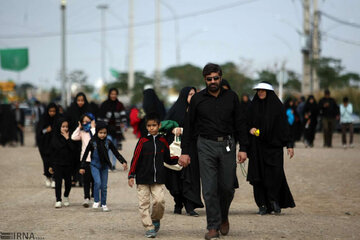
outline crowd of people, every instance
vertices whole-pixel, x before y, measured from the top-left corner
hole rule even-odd
[[[239,187],[236,171],[236,159],[240,164],[249,159],[247,180],[253,187],[254,199],[260,215],[272,214],[279,215],[282,209],[296,206],[286,179],[284,168],[284,148],[291,159],[294,155],[294,146],[296,141],[302,140],[306,147],[313,147],[315,135],[320,115],[324,136],[324,147],[332,147],[332,135],[336,119],[340,119],[343,137],[342,142],[344,148],[353,147],[352,106],[346,96],[339,108],[327,89],[323,98],[318,103],[312,95],[298,99],[288,98],[283,105],[275,93],[272,85],[267,82],[258,83],[254,88],[255,94],[251,97],[247,94],[243,94],[240,99],[226,80],[222,78],[222,70],[219,65],[210,63],[204,67],[202,75],[207,88],[199,91],[194,87],[186,87],[181,90],[177,100],[167,113],[163,103],[149,85],[144,89],[142,107],[133,107],[127,115],[124,105],[118,100],[118,91],[115,87],[109,90],[107,99],[99,106],[89,103],[85,94],[81,92],[77,94],[69,108],[65,111],[55,103],[49,103],[45,109],[38,101],[34,106],[33,117],[35,123],[36,143],[42,160],[46,186],[55,188],[55,209],[70,205],[69,195],[72,187],[78,185],[84,188],[83,207],[89,207],[93,198],[92,208],[108,212],[107,193],[108,171],[116,171],[116,160],[120,162],[125,172],[128,168],[128,163],[119,152],[123,149],[124,131],[131,124],[135,135],[139,138],[129,167],[128,184],[131,188],[136,184],[141,220],[148,238],[156,238],[165,209],[164,193],[167,188],[174,200],[174,214],[182,214],[183,207],[188,216],[199,217],[195,209],[206,207],[207,231],[204,239],[214,239],[228,234],[230,228],[229,209],[234,196],[235,189]],[[2,122],[14,123],[13,136],[23,145],[24,114],[16,103],[13,109],[2,106],[0,113]],[[9,136],[10,129],[2,129],[0,137],[3,144],[5,136]],[[345,136],[347,128],[350,132],[350,140],[348,145]],[[175,147],[180,148],[177,138],[181,139],[181,153],[176,153]],[[61,193],[63,179],[65,184],[65,192]],[[239,144],[239,150],[236,154],[236,144]]]

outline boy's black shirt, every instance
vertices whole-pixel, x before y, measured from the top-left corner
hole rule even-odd
[[[133,158],[130,167],[128,178],[135,178],[137,184],[164,184],[166,175],[165,172],[164,162],[172,165],[177,163],[177,159],[171,159],[170,156],[169,146],[166,140],[163,136],[158,135],[156,136],[148,135],[148,136],[140,138],[137,144],[135,149]],[[156,155],[155,152],[155,147],[156,149]]]

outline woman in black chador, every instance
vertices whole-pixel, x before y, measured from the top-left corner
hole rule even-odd
[[[189,216],[199,216],[193,209],[199,208],[203,208],[204,206],[201,200],[200,194],[200,181],[199,164],[197,155],[196,140],[196,133],[194,133],[194,144],[191,144],[191,152],[190,150],[191,163],[188,167],[184,168],[180,171],[175,171],[167,168],[167,176],[165,185],[173,197],[175,202],[174,213],[177,214],[181,214],[183,206]],[[181,91],[177,100],[171,108],[165,118],[167,120],[171,120],[176,121],[179,125],[179,127],[173,128],[168,130],[166,137],[170,145],[173,142],[175,133],[178,137],[181,135],[184,122],[191,97],[196,93],[196,89],[192,87],[184,87]]]
[[[55,121],[59,117],[58,108],[55,103],[50,103],[47,107],[44,113],[41,117],[37,125],[36,132],[36,138],[37,144],[43,163],[44,170],[44,174],[46,178],[45,183],[47,187],[55,187],[55,181],[52,181],[52,175],[48,171],[51,164],[52,151],[51,142]]]
[[[283,147],[287,146],[287,152],[290,158],[294,156],[293,143],[289,130],[289,126],[283,105],[275,93],[272,86],[266,82],[261,82],[253,88],[257,91],[252,101],[248,111],[248,122],[249,140],[250,144],[248,150],[249,163],[247,180],[253,186],[255,201],[259,209],[258,214],[263,215],[274,211],[276,215],[281,213],[281,208],[296,207],[286,180],[284,169]]]
[[[141,133],[141,136],[147,136],[148,132],[145,125],[145,117],[146,115],[151,113],[155,113],[160,117],[160,121],[164,120],[165,114],[166,116],[166,111],[163,102],[161,102],[153,88],[146,88],[148,86],[145,86],[145,90],[143,92],[143,111],[145,114],[142,118],[139,124],[139,129]]]
[[[304,125],[305,123],[304,130],[304,139],[305,147],[313,147],[313,144],[315,136],[317,123],[317,118],[319,113],[319,109],[316,101],[313,95],[310,95],[307,100],[305,104],[304,111]]]
[[[75,97],[72,103],[65,113],[65,116],[68,121],[69,126],[69,130],[70,136],[75,130],[78,127],[81,116],[88,112],[89,112],[90,109],[88,101],[85,94],[83,92],[79,92]],[[74,145],[72,157],[73,157],[72,163],[73,163],[72,169],[73,167],[72,180],[72,185],[75,186],[78,181],[81,187],[83,183],[82,178],[78,172],[80,167],[81,146],[81,142],[75,142]]]

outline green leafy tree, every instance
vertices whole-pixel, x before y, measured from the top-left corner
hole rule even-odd
[[[335,88],[341,88],[349,86],[351,80],[356,81],[360,80],[359,74],[350,72],[344,74],[345,67],[341,65],[341,60],[332,58],[325,57],[313,62],[312,61],[312,66],[316,68],[317,73],[320,80],[320,89]]]
[[[239,71],[239,69],[235,64],[231,62],[227,62],[227,63],[221,65],[221,66],[223,73],[223,78],[227,80],[229,83],[233,91],[240,94],[245,93],[250,93],[252,92],[253,80],[249,77]]]
[[[284,84],[284,88],[294,90],[300,92],[301,90],[301,83],[299,79],[299,75],[293,71],[289,70],[287,71],[288,77],[288,81]]]
[[[277,77],[276,76],[276,72],[269,70],[260,70],[262,71],[258,71],[258,78],[254,81],[257,83],[261,82],[262,81],[266,81],[268,82],[275,87],[279,86],[278,85]]]
[[[204,86],[204,81],[202,77],[202,69],[198,67],[191,64],[186,64],[184,65],[171,67],[165,70],[164,75],[172,81],[174,88],[178,91],[179,91],[184,87],[189,86],[193,86],[197,88],[202,88],[200,87]]]
[[[136,104],[142,102],[143,96],[143,90],[145,85],[149,84],[153,84],[154,80],[153,78],[146,77],[144,72],[135,72],[135,83],[132,96],[131,101],[132,104]],[[112,70],[112,75],[117,78],[116,81],[110,83],[105,86],[106,91],[107,91],[111,88],[116,88],[118,89],[120,94],[128,94],[128,73],[126,72],[116,72],[116,70]]]

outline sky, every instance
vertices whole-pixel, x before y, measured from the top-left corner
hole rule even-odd
[[[256,72],[268,68],[273,69],[285,62],[286,68],[302,74],[301,38],[303,13],[301,0],[161,0],[160,11],[162,21],[161,26],[161,71],[176,64],[176,42],[179,41],[180,57],[180,64],[190,63],[202,68],[208,61],[220,64],[230,61],[235,63],[249,75],[255,76]],[[19,74],[17,73],[0,69],[0,82],[11,78],[18,84],[28,82],[43,88],[60,87],[61,51],[61,40],[60,36],[61,24],[60,0],[0,0],[0,49],[25,47],[29,49],[29,66]],[[101,77],[101,13],[97,6],[101,4],[107,4],[106,17],[106,54],[105,61],[106,69],[114,68],[120,71],[127,71],[128,27],[129,0],[67,0],[66,20],[67,28],[67,72],[82,70],[88,77],[88,83],[95,85]],[[318,0],[320,10],[343,21],[350,22],[358,27],[353,27],[322,17],[320,26],[322,33],[321,56],[341,59],[346,71],[360,73],[360,29],[359,0]],[[149,76],[153,76],[155,65],[155,0],[134,0],[134,67],[136,71],[143,71]],[[109,71],[106,71],[106,82],[114,81]],[[175,29],[176,22],[179,25],[177,35]],[[178,16],[178,20],[174,21],[174,16]]]

